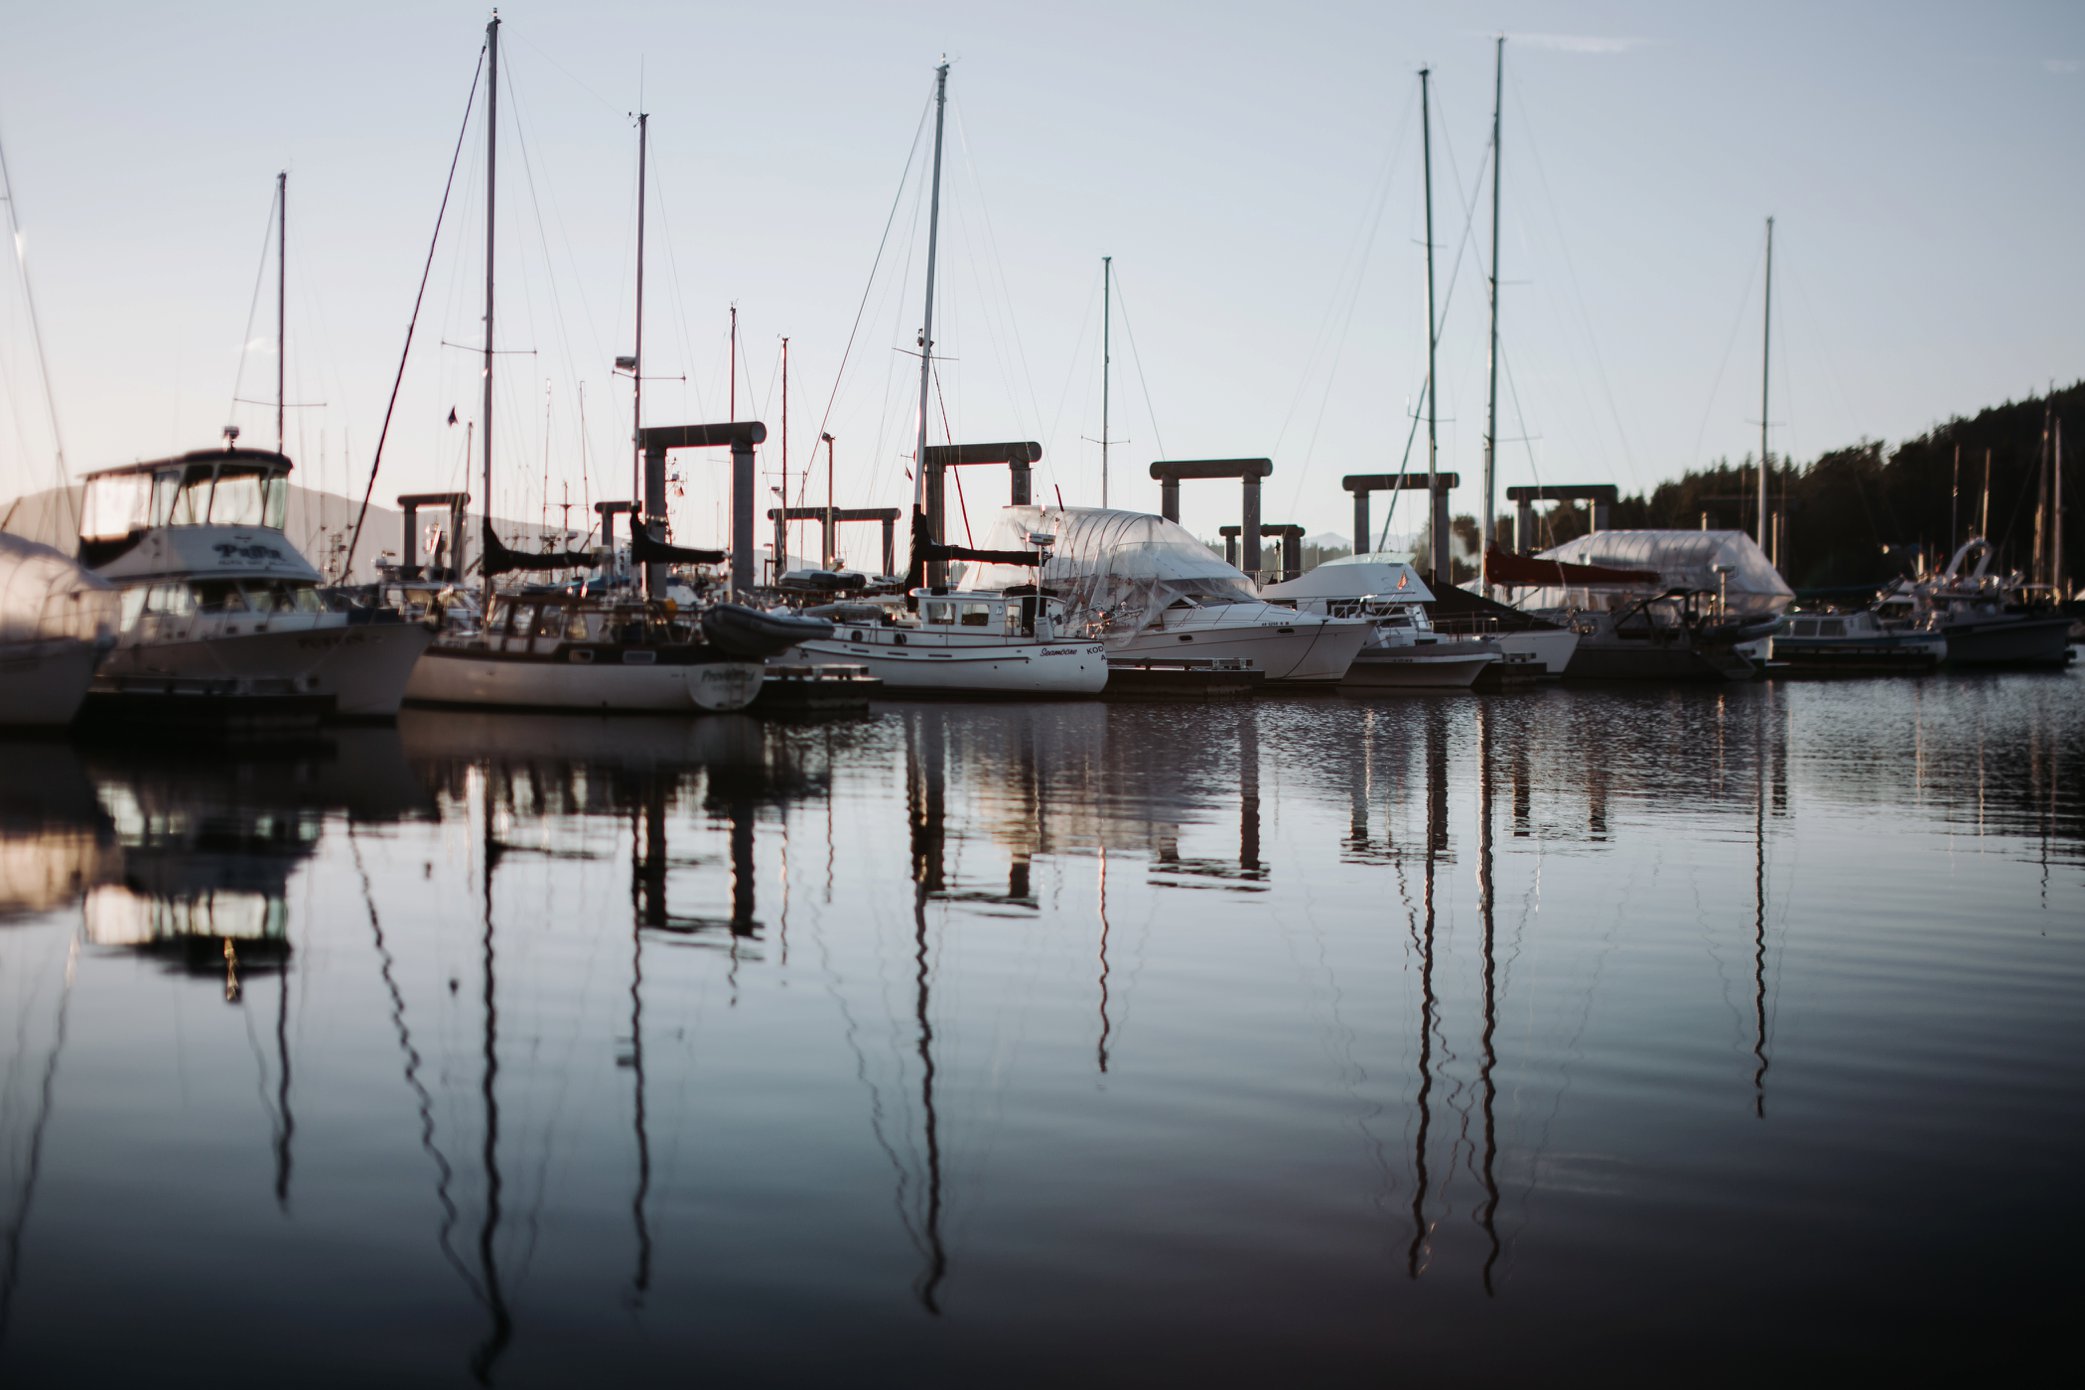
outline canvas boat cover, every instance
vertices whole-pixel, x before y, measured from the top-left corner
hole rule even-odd
[[[1260,586],[1260,594],[1270,602],[1291,603],[1301,600],[1357,599],[1371,597],[1426,604],[1434,603],[1435,597],[1413,566],[1401,557],[1384,551],[1328,560],[1294,580]]]
[[[1523,608],[1613,610],[1640,601],[1649,587],[1726,595],[1730,615],[1750,618],[1782,613],[1792,604],[1795,595],[1749,534],[1733,530],[1622,530],[1599,531],[1539,553],[1538,559],[1613,569],[1655,572],[1655,587],[1555,586],[1521,590],[1515,597]]]
[[[115,635],[119,598],[113,586],[55,549],[8,533],[0,533],[0,646],[59,640],[97,641]]]
[[[1002,510],[988,545],[1007,550],[1033,548],[1029,536],[1040,531],[1055,536],[1040,574],[1017,565],[983,564],[969,578],[969,587],[995,591],[1038,582],[1063,596],[1068,617],[1077,623],[1105,619],[1115,633],[1137,633],[1156,623],[1167,608],[1184,599],[1206,606],[1263,601],[1249,578],[1176,523],[1149,514],[1111,509],[1012,506]]]

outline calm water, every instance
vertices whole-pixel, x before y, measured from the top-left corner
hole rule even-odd
[[[1129,1383],[1724,1376],[1831,1361],[2012,1365],[2077,1309],[2085,1200],[2085,676],[2073,674],[1355,702],[880,707],[870,718],[821,724],[599,722],[419,714],[270,758],[168,757],[38,742],[0,746],[0,1381],[237,1383]]]

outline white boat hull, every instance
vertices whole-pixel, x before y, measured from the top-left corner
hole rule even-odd
[[[548,656],[505,655],[478,648],[437,646],[428,649],[413,670],[404,698],[415,703],[518,709],[664,713],[721,712],[743,709],[759,694],[764,673],[762,663],[730,661],[643,664],[581,663]]]
[[[1579,635],[1567,629],[1484,633],[1486,640],[1493,642],[1509,660],[1523,654],[1533,659],[1541,668],[1541,676],[1546,679],[1561,679],[1578,645]]]
[[[852,629],[843,626],[835,637],[803,643],[792,649],[791,659],[816,664],[843,664],[863,667],[890,692],[1022,696],[1065,696],[1098,694],[1107,683],[1107,651],[1102,643],[1086,640],[936,644],[934,635],[903,628],[904,646],[891,640],[901,629],[862,628],[862,641],[851,640]]]
[[[61,727],[71,722],[81,705],[102,653],[95,644],[70,639],[0,646],[0,727]]]
[[[1271,617],[1244,621],[1210,621],[1210,616],[1223,614],[1221,608],[1195,609],[1134,634],[1107,640],[1108,657],[1118,661],[1238,660],[1251,662],[1266,675],[1268,683],[1336,683],[1342,679],[1373,630],[1366,622],[1333,619],[1266,606],[1262,610]]]
[[[313,625],[296,624],[260,631],[156,640],[124,639],[109,656],[99,673],[107,678],[287,682],[299,693],[332,698],[335,715],[346,718],[389,718],[397,715],[411,673],[433,637],[425,626],[403,623]]]

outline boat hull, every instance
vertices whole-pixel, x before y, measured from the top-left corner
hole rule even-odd
[[[861,629],[861,641],[853,640],[851,629],[844,628],[835,637],[802,643],[792,650],[791,659],[821,665],[861,666],[891,693],[1008,696],[1071,696],[1099,694],[1108,679],[1107,653],[1102,644],[1084,639],[1058,642],[1044,642],[936,645],[908,628],[903,646],[894,641],[899,629]]]
[[[1368,623],[1292,614],[1279,622],[1175,625],[1162,624],[1122,638],[1107,639],[1108,658],[1124,663],[1192,658],[1204,661],[1247,662],[1265,672],[1266,682],[1334,684],[1341,681],[1373,631]]]
[[[1509,659],[1524,655],[1532,659],[1540,668],[1540,675],[1547,679],[1560,679],[1568,668],[1580,641],[1579,635],[1566,629],[1532,630],[1520,631],[1498,631],[1484,634],[1487,640],[1497,645],[1503,655]]]
[[[1947,644],[1946,664],[1951,667],[1994,666],[2061,667],[2069,662],[2069,618],[2063,614],[2044,616],[2006,616],[1945,623],[1942,630]]]
[[[744,709],[760,692],[764,669],[759,662],[729,661],[612,664],[607,662],[580,663],[548,655],[508,654],[471,647],[437,645],[428,649],[415,667],[404,695],[412,703],[545,711],[637,712],[656,713],[725,712]]]
[[[297,693],[328,698],[335,717],[355,719],[395,718],[406,692],[409,677],[433,638],[429,629],[417,624],[387,622],[284,627],[273,630],[163,640],[122,642],[109,656],[99,673],[112,692],[135,682],[161,679],[283,684]]]
[[[1758,666],[1730,647],[1701,647],[1686,643],[1624,638],[1582,636],[1565,674],[1568,679],[1603,681],[1682,681],[1745,680],[1757,676]]]
[[[1949,644],[1943,636],[1924,632],[1849,639],[1791,638],[1779,635],[1772,639],[1772,659],[1794,674],[1853,675],[1868,673],[1914,673],[1935,670],[1949,654]]]
[[[103,653],[100,647],[89,642],[62,640],[0,646],[0,727],[61,727],[71,722],[78,711]]]
[[[1357,656],[1341,682],[1342,689],[1469,689],[1484,670],[1501,660],[1496,653],[1439,654],[1426,652],[1423,648],[1365,650]]]

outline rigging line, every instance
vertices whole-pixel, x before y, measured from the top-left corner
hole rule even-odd
[[[355,550],[366,518],[399,394],[432,263],[439,245],[440,232],[453,187],[456,168],[469,127],[476,94],[484,69],[485,50],[482,46],[436,221],[399,364],[354,529],[335,581],[344,583],[352,570]],[[488,497],[483,504],[484,515],[490,517],[490,501]]]
[[[1041,415],[1039,399],[1035,392],[1032,374],[1019,331],[1010,285],[1007,281],[1003,257],[999,249],[982,181],[978,174],[963,120],[961,103],[952,102],[959,141],[984,227],[986,244],[990,253],[1007,319],[1007,326],[1030,398],[1030,406],[1039,425]],[[959,218],[964,213],[959,202],[957,208]]]
[[[890,418],[897,366],[900,357],[914,355],[901,341],[887,358],[886,377],[874,446],[876,458],[880,460],[871,478],[872,492],[880,492],[884,468],[889,460],[884,458],[884,434]],[[905,267],[897,285],[887,287],[884,303],[886,307],[910,285],[910,268],[918,252],[920,219],[927,202],[927,179],[923,178],[915,186],[911,220],[909,224]],[[906,478],[912,477],[910,462],[902,465]],[[909,460],[911,454],[907,451],[896,454],[895,458]],[[910,393],[908,385],[904,404],[910,409]],[[916,442],[908,439],[908,445]]]
[[[0,1346],[4,1346],[14,1295],[19,1283],[22,1242],[39,1177],[45,1135],[51,1112],[57,1066],[66,1040],[69,1008],[77,973],[79,937],[75,934],[68,950],[63,989],[58,1003],[54,1044],[42,1077],[37,1117],[31,1130],[22,1196],[7,1231],[4,1273],[0,1273]]]
[[[692,357],[692,345],[695,339],[687,320],[686,299],[678,269],[676,242],[666,202],[664,186],[664,161],[654,159],[649,166],[648,174],[653,200],[658,206],[668,258],[669,273],[674,285],[674,319],[680,330],[680,346],[684,361]],[[684,372],[682,379],[684,389],[693,389],[697,418],[707,418],[699,377]]]
[[[1736,341],[1748,316],[1751,289],[1757,281],[1761,264],[1760,256],[1754,255],[1749,258],[1750,267],[1744,291],[1741,297],[1723,353],[1712,382],[1695,442],[1689,456],[1699,464],[1702,460],[1701,445],[1714,410],[1715,402]]]
[[[877,276],[914,163],[918,156],[921,139],[933,102],[931,94],[922,107],[914,138],[901,174],[863,293],[857,309],[827,403],[821,416],[818,435],[826,434],[832,414]],[[876,438],[879,444],[887,421],[888,380],[885,395],[885,419],[880,421]]]
[[[31,330],[52,431],[58,479],[68,526],[72,525],[73,513],[68,472],[65,462],[54,391],[27,268],[25,240],[18,216],[18,205],[5,157],[4,142],[0,142],[0,195],[7,203],[10,238]]]
[[[1052,447],[1079,363],[1083,359],[1086,330],[1091,318],[1091,309],[1100,292],[1102,271],[1097,268],[1089,285],[1089,293],[1075,337],[1073,354],[1059,401],[1043,442],[1046,448]]]
[[[1604,365],[1567,243],[1563,239],[1563,226],[1534,137],[1533,126],[1516,87],[1515,102],[1523,123],[1524,137],[1532,164],[1558,234],[1558,244],[1565,266],[1574,301],[1580,316],[1582,330],[1595,365],[1625,463],[1631,474],[1632,484],[1639,493],[1644,490]]]
[[[1303,362],[1303,369],[1276,436],[1274,452],[1278,451],[1313,376],[1340,299],[1352,271],[1355,282],[1351,297],[1358,297],[1360,277],[1365,273],[1365,258],[1359,270],[1354,266],[1364,240],[1372,247],[1409,131],[1414,101],[1408,100],[1402,121],[1383,158],[1369,196],[1362,204],[1364,215],[1372,202],[1376,211],[1353,230],[1340,264],[1330,297]]]
[[[1137,348],[1134,332],[1126,305],[1126,295],[1123,291],[1120,272],[1116,271],[1114,276],[1115,292],[1131,348],[1131,356],[1136,366],[1140,388],[1146,405],[1147,417],[1151,424],[1154,441],[1162,458],[1166,456],[1161,433],[1152,407],[1140,353]]]
[[[250,299],[248,317],[239,352],[231,403],[228,407],[228,415],[240,402],[244,367],[251,350],[254,318],[257,312],[258,299],[271,258],[270,253],[276,230],[276,209],[280,194],[279,183],[271,192],[261,253],[256,266],[256,278]]]
[[[949,469],[954,476],[960,509],[964,525],[966,544],[975,547],[975,542],[967,512],[967,504],[964,498],[961,467]],[[945,437],[953,444],[955,437],[949,422],[945,397],[942,390],[941,374],[937,365],[933,370],[936,397],[943,419]]]

